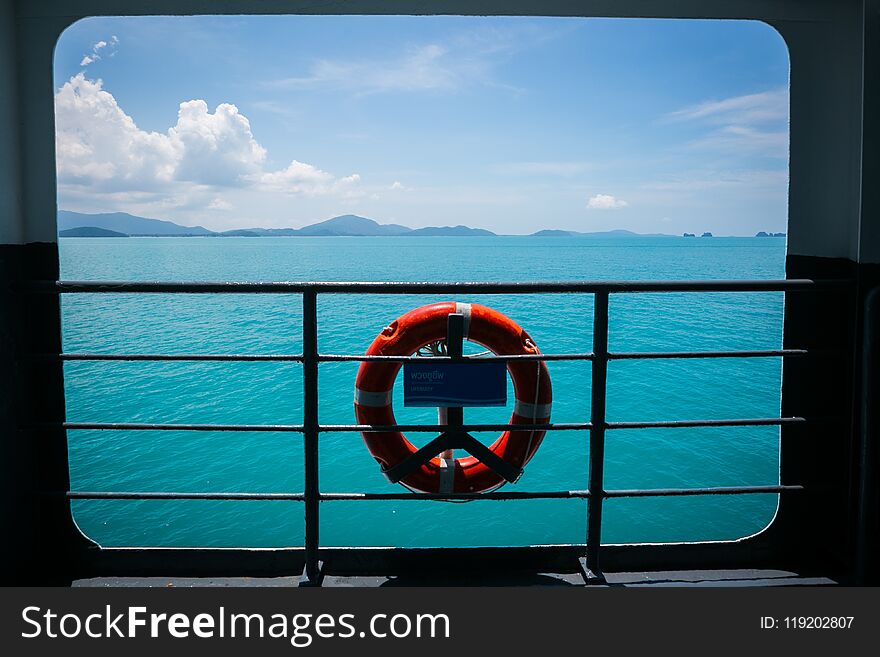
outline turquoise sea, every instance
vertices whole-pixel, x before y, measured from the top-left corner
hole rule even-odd
[[[195,238],[61,239],[61,278],[85,280],[390,281],[534,281],[539,280],[783,278],[785,239],[725,238],[456,237],[318,238]],[[236,423],[296,423],[302,421],[302,367],[297,363],[67,362],[64,369],[69,421]],[[67,352],[234,353],[299,353],[301,349],[301,298],[296,295],[82,295],[63,297],[63,342]],[[302,490],[303,439],[299,434],[70,431],[70,474],[74,490],[297,492]],[[442,546],[518,545],[584,542],[587,505],[578,499],[492,502],[326,502],[321,507],[321,545]],[[775,359],[619,361],[609,365],[608,420],[623,421],[777,416],[780,409],[781,364]],[[303,543],[303,508],[298,502],[208,501],[76,501],[75,518],[84,533],[105,546],[295,546]],[[614,431],[607,434],[606,487],[637,488],[773,484],[778,482],[778,427]],[[784,297],[779,293],[611,295],[610,349],[636,351],[780,348]],[[776,495],[762,495],[608,500],[603,517],[605,542],[647,542],[737,538],[762,530],[776,513]],[[545,354],[591,350],[592,296],[588,295],[472,296],[454,300],[483,303],[509,315],[529,332]],[[411,308],[441,299],[425,296],[319,296],[319,347],[324,353],[362,353],[384,325]],[[587,489],[588,435],[580,432],[549,433],[514,490]],[[392,491],[356,433],[323,435],[320,444],[320,486],[326,492]],[[586,422],[590,412],[590,362],[551,362],[554,422]],[[354,423],[352,400],[356,363],[320,365],[320,420],[325,423]],[[436,422],[434,409],[402,408],[400,389],[395,391],[397,420]],[[467,409],[466,420],[503,423],[509,416],[509,409]]]

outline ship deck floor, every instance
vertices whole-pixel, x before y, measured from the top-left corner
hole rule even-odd
[[[598,586],[617,587],[755,587],[798,586],[834,586],[839,583],[828,577],[803,574],[791,571],[764,569],[737,569],[733,570],[690,570],[606,573],[606,583]],[[585,586],[584,581],[579,573],[537,573],[493,575],[480,578],[472,575],[459,579],[452,576],[440,576],[427,574],[400,576],[349,576],[326,574],[321,586],[335,588],[358,587],[433,586]],[[78,587],[294,587],[299,585],[299,575],[280,577],[99,577],[76,580],[71,586]]]

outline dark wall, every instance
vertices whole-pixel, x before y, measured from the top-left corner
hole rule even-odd
[[[60,359],[50,357],[61,352],[60,307],[57,293],[29,294],[28,287],[35,281],[52,281],[58,278],[57,244],[30,244],[26,245],[0,245],[0,365],[0,491],[3,501],[0,505],[0,523],[6,534],[0,542],[0,584],[53,584],[69,582],[74,572],[76,555],[89,544],[73,524],[68,502],[62,493],[69,489],[68,458],[66,434],[58,423],[64,420],[63,378]]]
[[[866,435],[865,412],[876,406],[876,400],[866,399],[865,381],[875,381],[879,372],[865,361],[865,297],[880,281],[880,265],[858,265],[849,260],[791,256],[787,260],[788,278],[833,278],[851,281],[845,288],[821,293],[789,293],[786,298],[784,343],[786,348],[807,348],[813,352],[810,356],[784,360],[782,415],[808,417],[808,424],[782,427],[781,483],[805,485],[806,493],[782,498],[779,516],[781,535],[792,554],[798,554],[802,562],[812,568],[830,569],[848,581],[858,580],[859,543],[877,544],[877,518],[865,514],[866,498],[876,497],[876,450],[870,447],[871,457],[865,458],[865,448],[876,444],[877,436]],[[876,579],[876,565],[863,568],[862,576]]]

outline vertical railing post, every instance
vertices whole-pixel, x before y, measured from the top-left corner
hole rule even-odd
[[[459,313],[450,313],[447,318],[446,354],[453,359],[461,359],[463,355],[464,327],[464,316]],[[449,491],[454,490],[455,454],[455,449],[447,449],[439,454],[441,465],[441,491]],[[464,419],[462,407],[439,407],[438,412],[438,424],[445,424],[451,427],[450,433],[458,431],[460,435]]]
[[[300,586],[319,586],[322,575],[319,559],[319,457],[318,370],[317,311],[317,292],[313,289],[307,289],[303,294],[303,352],[304,410],[303,414],[304,436],[304,484],[305,506],[305,567],[300,582]]]
[[[608,327],[609,295],[607,291],[597,291],[594,296],[593,350],[591,389],[591,417],[589,471],[589,490],[586,547],[586,562],[584,566],[584,575],[588,583],[601,582],[605,580],[599,565],[599,553],[601,540],[602,509],[604,498],[604,463],[606,416],[606,398],[608,351]]]
[[[447,318],[447,329],[446,352],[449,357],[453,359],[461,359],[463,355],[464,325],[464,318],[462,314],[456,313],[450,313]],[[446,421],[445,423],[453,427],[460,427],[463,423],[463,408],[459,407],[451,407],[446,409]]]

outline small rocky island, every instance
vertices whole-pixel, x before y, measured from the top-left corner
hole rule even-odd
[[[713,235],[712,233],[707,231],[702,234],[701,237],[709,237],[709,238],[713,237]]]
[[[782,232],[771,232],[759,231],[754,237],[786,237],[786,233]]]
[[[86,226],[82,227],[77,227],[59,231],[59,237],[128,237],[129,235],[121,232],[92,226]]]

